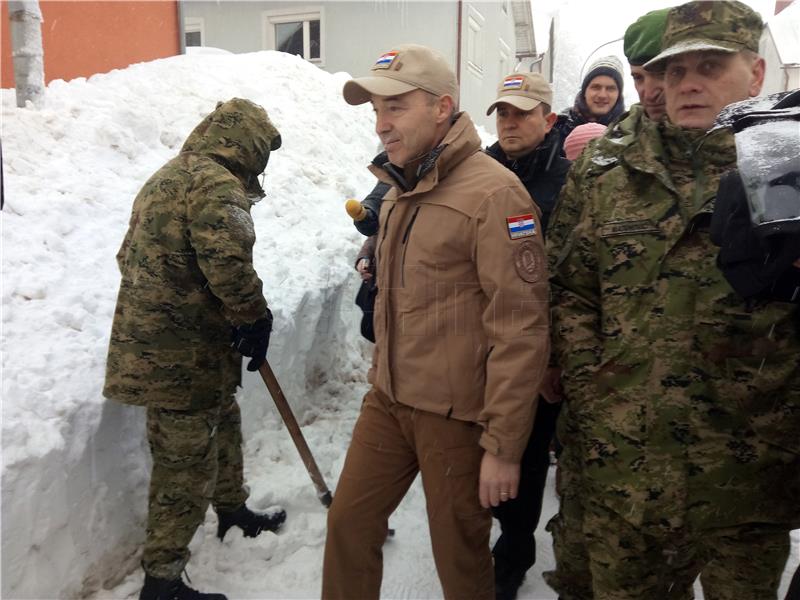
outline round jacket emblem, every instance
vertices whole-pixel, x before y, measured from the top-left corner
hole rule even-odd
[[[546,261],[542,247],[529,239],[518,244],[514,251],[514,257],[515,265],[518,275],[525,281],[529,283],[535,283],[542,279],[545,268]]]

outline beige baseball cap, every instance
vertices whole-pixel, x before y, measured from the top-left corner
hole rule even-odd
[[[547,81],[540,73],[513,73],[505,77],[498,86],[498,97],[488,108],[486,114],[490,115],[495,109],[499,103],[507,103],[523,111],[528,111],[543,103],[552,106],[553,92],[551,87]]]
[[[370,76],[353,79],[345,83],[343,90],[344,99],[348,104],[359,105],[370,101],[372,95],[389,96],[400,95],[420,88],[437,96],[450,95],[457,107],[459,98],[459,88],[455,73],[441,54],[427,47],[414,44],[403,44],[381,55],[372,67]]]

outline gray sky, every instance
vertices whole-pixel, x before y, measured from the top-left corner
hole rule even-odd
[[[628,26],[640,16],[652,10],[679,4],[673,1],[665,0],[606,1],[602,2],[591,0],[532,0],[537,48],[547,41],[550,15],[556,17],[556,40],[554,74],[554,84],[555,90],[554,109],[559,110],[572,103],[580,85],[582,68],[587,58],[596,59],[609,54],[616,55],[627,65],[622,49],[622,41],[597,48],[606,43],[622,37]],[[760,13],[766,22],[774,12],[775,0],[743,0]],[[626,76],[624,94],[628,105],[638,100],[630,78]]]

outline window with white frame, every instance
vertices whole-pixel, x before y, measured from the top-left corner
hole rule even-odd
[[[307,8],[263,12],[264,45],[265,49],[282,51],[291,54],[298,55],[315,64],[322,65],[324,60],[323,47],[323,7]]]
[[[187,47],[204,46],[204,22],[203,18],[195,17],[186,17],[184,20],[184,36],[185,46]]]
[[[484,61],[483,27],[485,20],[483,16],[473,6],[469,6],[467,18],[467,66],[477,77],[482,78]]]
[[[511,57],[512,55],[510,47],[506,44],[502,38],[498,38],[499,54],[499,76],[504,77],[511,72]]]

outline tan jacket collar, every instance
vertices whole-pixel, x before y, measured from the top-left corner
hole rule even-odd
[[[465,111],[457,114],[451,127],[440,144],[420,161],[417,173],[419,177],[415,186],[407,192],[401,192],[398,196],[406,197],[429,191],[448,175],[450,171],[465,159],[481,149],[481,142],[470,116]],[[397,188],[398,181],[385,169],[370,164],[369,169],[379,179]]]

